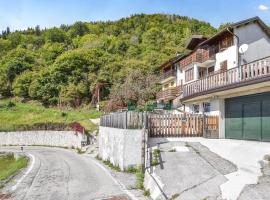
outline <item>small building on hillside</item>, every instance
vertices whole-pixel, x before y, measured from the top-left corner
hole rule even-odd
[[[270,141],[270,35],[270,29],[259,17],[255,17],[232,24],[212,37],[208,38],[198,35],[193,37],[188,41],[187,48],[191,52],[183,56],[178,56],[161,65],[162,71],[162,90],[157,95],[157,101],[163,104],[167,104],[176,112],[180,111],[188,113],[214,114],[219,116],[219,137],[223,138],[246,139],[264,141]]]

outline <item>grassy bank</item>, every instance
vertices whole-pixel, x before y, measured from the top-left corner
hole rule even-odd
[[[0,100],[0,131],[12,131],[21,130],[21,128],[26,126],[30,127],[36,124],[45,123],[63,123],[68,124],[74,122],[78,122],[85,127],[87,131],[93,131],[97,127],[88,120],[91,119],[97,118],[102,114],[95,110],[84,109],[70,110],[66,109],[50,108],[46,108],[41,105],[37,103],[33,102],[24,103],[7,100]]]
[[[10,154],[6,155],[0,155],[0,181],[6,180],[8,178],[13,175],[18,171],[23,168],[27,166],[28,161],[27,157],[21,157],[16,160],[13,154]]]

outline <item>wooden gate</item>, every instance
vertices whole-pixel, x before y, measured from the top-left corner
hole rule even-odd
[[[218,116],[209,116],[197,114],[174,114],[166,115],[154,114],[150,114],[148,117],[148,127],[150,135],[150,137],[198,137],[203,136],[205,129],[218,130]]]

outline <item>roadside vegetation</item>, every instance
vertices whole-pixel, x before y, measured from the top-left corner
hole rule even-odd
[[[0,131],[13,131],[37,129],[39,128],[38,125],[45,124],[55,126],[56,124],[60,125],[62,124],[67,125],[71,123],[76,122],[80,123],[87,131],[93,131],[98,127],[88,120],[92,118],[96,118],[100,117],[101,113],[93,109],[86,108],[75,109],[71,109],[47,108],[43,106],[39,103],[34,101],[30,101],[26,103],[22,103],[18,101],[8,99],[6,100],[0,100]]]
[[[151,166],[157,166],[159,163],[160,152],[162,152],[158,149],[154,149],[152,153],[153,157],[152,156]]]
[[[28,158],[24,156],[20,157],[17,160],[14,155],[15,154],[3,154],[5,155],[0,155],[0,181],[3,181],[7,179],[18,172],[21,169],[27,166],[28,160]]]

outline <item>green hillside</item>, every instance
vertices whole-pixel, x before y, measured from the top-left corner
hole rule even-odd
[[[78,122],[87,130],[85,131],[91,132],[98,127],[89,121],[92,119],[100,117],[101,113],[95,110],[90,110],[85,108],[77,109],[68,109],[50,108],[46,108],[39,104],[35,102],[30,101],[26,103],[22,103],[8,100],[3,100],[5,101],[0,101],[0,131],[14,131],[37,130],[44,130],[45,125],[51,130],[65,130],[70,123]]]
[[[159,66],[169,58],[174,56],[178,53],[184,53],[186,40],[193,34],[213,35],[217,30],[208,23],[182,16],[158,14],[150,15],[140,14],[116,21],[83,23],[79,22],[72,25],[65,25],[55,28],[40,30],[39,26],[23,31],[19,31],[10,33],[9,29],[3,32],[0,39],[0,93],[3,98],[19,97],[25,100],[36,100],[47,106],[64,106],[77,107],[84,104],[95,103],[97,99],[97,89],[101,88],[101,100],[111,99],[110,104],[125,104],[130,100],[141,105],[154,98],[157,88],[156,83],[158,79]]]

